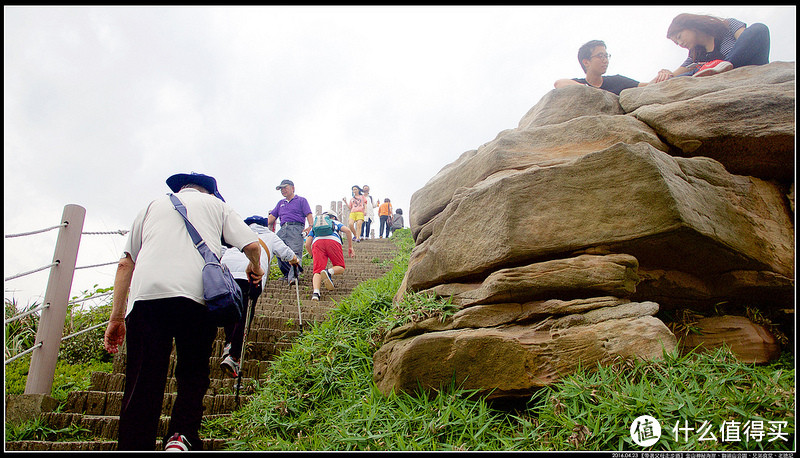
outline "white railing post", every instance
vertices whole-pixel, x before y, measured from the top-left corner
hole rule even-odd
[[[33,351],[24,394],[51,394],[57,358],[63,332],[68,303],[86,211],[83,207],[72,204],[64,206],[62,222],[67,224],[60,229],[56,244],[53,261],[59,263],[51,269],[43,304],[47,306],[41,313],[38,326],[35,345],[41,342],[41,346]]]

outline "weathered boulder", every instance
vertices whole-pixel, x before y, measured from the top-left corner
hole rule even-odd
[[[792,180],[794,170],[785,165],[793,163],[794,151],[794,81],[774,85],[764,84],[722,90],[683,101],[677,101],[663,105],[647,105],[636,110],[632,114],[653,128],[669,143],[680,149],[682,155],[689,157],[704,156],[719,160],[731,173],[785,181]]]
[[[613,116],[601,114],[594,116],[585,116],[567,120],[555,125],[532,126],[524,129],[508,130],[474,152],[466,153],[454,163],[444,168],[421,189],[412,195],[410,215],[411,228],[416,242],[421,243],[431,232],[424,229],[424,225],[445,208],[460,188],[469,188],[488,178],[497,178],[532,166],[551,167],[567,163],[573,159],[611,146],[619,142],[631,144],[645,142],[662,151],[666,151],[670,148],[661,141],[653,130],[642,122],[631,116]],[[578,95],[599,92],[586,88],[582,91],[575,91]]]
[[[578,316],[583,313],[590,316],[589,321],[598,321],[594,317],[602,316],[604,312],[592,312],[601,309],[614,311],[625,310],[637,310],[634,316],[652,315],[659,309],[656,303],[648,302],[631,304],[631,300],[608,296],[568,300],[551,299],[521,303],[503,303],[469,306],[458,311],[452,316],[445,319],[436,316],[420,321],[414,321],[390,330],[385,337],[386,341],[408,338],[422,333],[457,329],[498,327],[506,324],[539,323],[552,327],[554,322],[566,316]],[[537,324],[537,330],[544,325]],[[574,321],[571,317],[568,321]]]
[[[633,256],[622,254],[602,256],[582,255],[574,258],[554,260],[518,267],[502,269],[492,273],[479,285],[446,284],[439,285],[429,290],[441,297],[451,297],[454,304],[464,307],[481,304],[512,302],[521,303],[539,299],[584,297],[598,293],[624,297],[634,293],[639,280],[637,273],[638,262]]]
[[[774,62],[761,66],[746,66],[716,75],[712,78],[673,78],[664,82],[625,90],[619,95],[619,102],[625,113],[631,113],[641,107],[649,105],[664,105],[689,100],[699,96],[727,90],[734,88],[745,88],[757,85],[779,85],[783,83],[795,81],[795,62]]]
[[[710,351],[724,345],[729,347],[738,360],[749,363],[766,363],[776,358],[780,353],[780,347],[774,336],[762,326],[754,323],[742,316],[725,315],[700,319],[692,325],[696,332],[689,332],[682,341],[682,348],[684,352],[692,350],[697,351]]]
[[[623,91],[618,100],[626,112],[642,120],[654,129],[683,156],[707,156],[720,161],[730,173],[789,181],[793,178],[794,148],[795,62],[774,62],[763,66],[745,66],[708,78],[674,78],[662,83]]]
[[[511,324],[505,326],[484,328],[466,328],[422,333],[409,338],[392,340],[383,345],[374,355],[373,377],[379,389],[386,395],[393,391],[416,392],[420,386],[424,389],[437,389],[449,385],[455,378],[455,383],[465,389],[477,389],[490,398],[530,397],[536,389],[550,384],[580,367],[591,368],[600,363],[607,363],[618,357],[658,358],[666,351],[675,350],[675,338],[662,322],[647,313],[654,313],[652,306],[638,311],[628,303],[626,309],[608,310],[602,318],[571,315],[551,323],[535,325]]]
[[[572,85],[559,90],[550,91],[533,107],[522,117],[517,129],[526,129],[562,123],[583,116],[606,115],[621,115],[626,113],[620,104],[619,97],[607,91],[602,91],[582,85]]]
[[[495,180],[488,179],[458,193],[433,223],[430,236],[413,249],[406,275],[407,287],[413,291],[428,289],[440,284],[480,280],[499,268],[542,261],[594,246],[604,245],[614,252],[632,254],[642,266],[686,272],[702,277],[718,275],[733,270],[771,271],[786,277],[793,277],[793,227],[783,196],[774,185],[755,178],[731,175],[716,161],[706,158],[674,158],[643,142],[634,145],[620,144],[581,157],[566,164],[545,168],[531,167]],[[502,189],[503,199],[497,199],[498,189]]]

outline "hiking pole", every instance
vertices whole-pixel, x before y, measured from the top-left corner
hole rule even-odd
[[[300,331],[303,332],[303,327],[302,316],[299,292],[299,270],[296,264],[291,267],[295,270],[296,280],[295,278],[296,291],[298,307],[298,311]]]
[[[258,295],[248,295],[248,300],[250,304],[246,318],[245,331],[243,339],[242,350],[240,358],[241,364],[237,377],[237,381],[235,393],[235,402],[238,408],[240,404],[239,399],[243,368],[245,360],[247,345],[247,340],[254,315],[256,303],[261,291],[261,287],[259,283],[258,290]],[[251,292],[253,291],[254,285],[250,284]]]

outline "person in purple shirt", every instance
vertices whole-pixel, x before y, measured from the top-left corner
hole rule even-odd
[[[284,198],[278,202],[274,209],[269,212],[267,224],[269,228],[274,231],[274,224],[279,218],[281,226],[277,234],[284,243],[293,250],[298,259],[302,259],[304,239],[313,225],[312,213],[308,201],[303,197],[296,195],[294,185],[291,180],[285,179],[275,188],[281,192]],[[289,263],[278,258],[278,265],[284,277],[290,285],[297,280]],[[302,273],[302,265],[297,265]],[[309,226],[306,228],[306,221]]]

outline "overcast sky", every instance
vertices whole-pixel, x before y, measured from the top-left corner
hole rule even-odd
[[[764,22],[771,30],[771,61],[795,61],[796,6],[712,6],[597,7],[531,6],[364,7],[360,6],[238,7],[4,7],[4,235],[56,226],[67,203],[86,207],[85,231],[128,230],[136,214],[152,200],[169,192],[164,180],[174,173],[195,171],[216,177],[222,195],[243,217],[268,214],[282,196],[274,188],[284,177],[294,180],[297,193],[327,210],[331,201],[349,197],[351,185],[370,185],[374,197],[389,198],[407,214],[411,196],[446,165],[511,128],[551,89],[556,78],[584,76],[575,56],[580,45],[592,39],[604,40],[612,56],[607,74],[619,74],[649,82],[660,68],[676,69],[687,54],[664,36],[675,15],[686,12],[736,18],[748,24]],[[4,240],[4,278],[50,264],[58,231]],[[126,238],[118,235],[83,235],[78,267],[118,260]],[[49,273],[44,271],[4,283],[5,296],[26,303],[43,297]],[[72,295],[95,285],[112,286],[116,266],[77,270]]]

